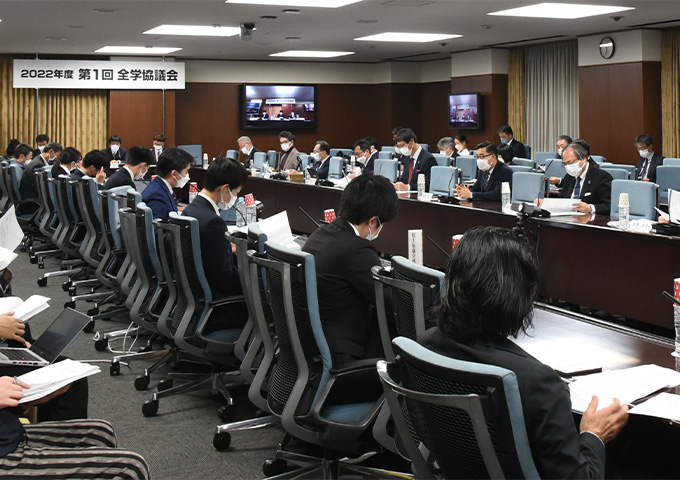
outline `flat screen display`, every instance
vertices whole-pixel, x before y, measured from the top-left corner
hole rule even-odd
[[[279,85],[247,84],[242,86],[242,128],[248,129],[295,130],[311,130],[316,129],[317,123],[316,98],[316,87],[312,85]]]
[[[481,95],[478,93],[470,93],[468,94],[449,94],[449,127],[453,129],[481,129]]]

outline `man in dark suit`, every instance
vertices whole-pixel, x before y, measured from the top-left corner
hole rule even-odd
[[[398,213],[399,203],[394,187],[386,177],[365,173],[350,181],[341,197],[339,215],[331,224],[323,226],[312,233],[303,247],[303,251],[313,254],[316,262],[318,299],[322,326],[332,355],[333,365],[337,365],[358,359],[378,356],[379,348],[377,322],[372,315],[375,302],[375,289],[371,271],[372,266],[380,265],[379,255],[371,241],[377,238],[386,223],[394,219]]]
[[[448,157],[448,164],[455,167],[457,154],[454,147],[454,141],[452,137],[443,137],[438,141],[437,146],[440,155],[444,155]]]
[[[154,160],[154,164],[158,163],[160,156],[165,149],[165,144],[166,138],[162,132],[159,132],[154,135],[153,140],[153,148],[152,146]]]
[[[148,148],[141,146],[135,146],[130,149],[126,164],[118,169],[108,180],[105,185],[105,189],[109,189],[126,185],[132,188],[136,188],[134,180],[142,180],[148,171],[148,167],[153,161],[153,155]]]
[[[573,143],[573,141],[571,137],[567,135],[560,135],[557,140],[556,142],[557,150],[557,154],[556,159],[561,159],[562,158],[562,154],[566,148],[569,144]]]
[[[514,139],[513,130],[509,125],[504,125],[499,128],[497,132],[499,136],[501,143],[510,145],[513,148],[514,156],[518,158],[527,158],[526,150],[524,144]]]
[[[429,191],[430,178],[431,168],[437,165],[436,160],[433,155],[423,149],[417,142],[417,138],[414,132],[408,128],[404,128],[397,133],[395,145],[397,149],[403,156],[402,160],[404,168],[401,176],[395,186],[396,190],[406,190],[417,191],[418,177],[420,173],[425,175],[425,191]]]
[[[251,139],[247,136],[243,136],[238,139],[238,143],[239,149],[244,156],[245,154],[244,164],[246,168],[250,168],[254,161],[254,154],[261,151],[254,147]]]
[[[456,195],[462,198],[471,199],[474,201],[501,201],[502,197],[502,183],[505,182],[512,184],[512,169],[498,160],[498,149],[493,143],[486,141],[476,146],[476,154],[478,171],[475,184],[469,188],[464,185],[460,185],[456,186]]]
[[[641,158],[640,159],[637,164],[636,173],[636,179],[638,180],[656,182],[656,171],[657,167],[663,164],[664,157],[654,151],[652,136],[648,134],[642,134],[637,137],[635,141],[635,146]]]
[[[38,134],[36,137],[36,143],[37,147],[33,151],[33,158],[34,158],[41,154],[46,146],[50,142],[49,137],[47,134]]]
[[[178,208],[176,198],[173,189],[177,188],[181,190],[189,181],[189,170],[193,161],[193,156],[186,151],[176,148],[169,148],[162,153],[156,167],[156,176],[148,185],[144,190],[142,194],[142,199],[152,211],[154,219],[168,220],[170,212],[177,212]]]
[[[527,436],[536,470],[541,478],[604,478],[606,457],[605,444],[617,436],[628,420],[627,406],[616,400],[597,411],[598,399],[593,397],[577,428],[572,415],[569,388],[553,369],[532,357],[510,339],[530,328],[540,277],[538,261],[527,241],[510,230],[497,227],[474,227],[466,232],[454,251],[446,272],[446,299],[435,313],[438,326],[428,330],[417,339],[420,344],[439,354],[456,359],[501,367],[513,371],[516,377]]]
[[[562,188],[559,195],[560,198],[570,198],[582,201],[575,205],[575,210],[584,213],[594,213],[608,215],[610,214],[612,176],[598,167],[596,162],[590,159],[587,152],[581,145],[574,143],[566,147],[562,155],[562,161],[568,173],[561,182]]]
[[[374,165],[375,161],[379,156],[379,149],[378,151],[379,143],[375,137],[368,136],[363,139],[369,143],[370,149],[370,156],[364,168],[365,169],[370,171],[374,171]]]
[[[31,160],[26,166],[20,182],[20,193],[23,200],[38,198],[38,189],[37,178],[35,175],[36,170],[45,166],[49,166],[51,161],[55,160],[61,155],[63,148],[58,142],[53,142],[45,146],[41,154]]]
[[[357,165],[365,171],[373,171],[374,163],[374,158],[371,154],[370,149],[370,145],[368,141],[364,139],[360,139],[355,142],[353,149],[353,153],[356,159]],[[377,157],[377,154],[374,156]]]
[[[236,160],[224,158],[218,158],[210,164],[206,172],[204,188],[190,204],[183,210],[183,215],[197,218],[201,242],[201,251],[204,271],[214,297],[218,298],[235,294],[241,292],[241,286],[235,258],[231,243],[225,237],[227,230],[224,220],[220,216],[220,210],[226,210],[234,206],[240,191],[248,176],[245,167]]]
[[[318,179],[327,179],[329,174],[330,154],[330,147],[328,143],[322,140],[317,141],[313,150],[310,155],[314,161],[312,168],[316,170]]]
[[[121,146],[122,142],[121,137],[117,135],[112,135],[108,140],[109,146],[102,150],[110,161],[113,160],[125,163],[127,162],[128,151]]]
[[[75,168],[70,175],[70,180],[79,180],[86,175],[95,179],[98,185],[98,189],[102,189],[106,179],[106,174],[105,170],[109,168],[110,163],[105,154],[99,150],[92,150],[86,154],[81,163],[80,167]]]
[[[31,162],[32,158],[33,152],[30,147],[26,144],[18,143],[12,147],[11,155],[8,147],[8,155],[10,165],[16,165],[19,167],[18,172],[18,179],[20,186],[22,177],[27,165]]]

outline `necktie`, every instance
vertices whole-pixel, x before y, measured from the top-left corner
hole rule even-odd
[[[643,165],[643,167],[640,173],[639,180],[641,180],[645,178],[649,164],[649,159],[646,159]]]
[[[491,175],[487,172],[486,172],[483,177],[482,181],[481,190],[483,191],[487,191],[487,187],[490,176]]]
[[[411,184],[414,168],[415,161],[412,157],[410,162],[409,169],[409,179],[408,183]]]
[[[580,198],[581,184],[581,177],[578,177],[574,189],[573,194],[573,198]]]

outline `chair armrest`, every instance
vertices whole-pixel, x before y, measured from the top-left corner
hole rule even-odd
[[[379,358],[369,358],[345,363],[337,366],[330,369],[329,373],[333,375],[339,375],[366,370],[375,370]]]
[[[230,296],[211,301],[209,305],[213,307],[217,307],[233,303],[246,301],[244,295],[234,295]]]

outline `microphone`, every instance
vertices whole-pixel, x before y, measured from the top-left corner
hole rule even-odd
[[[662,294],[663,295],[673,302],[676,305],[680,306],[680,301],[673,297],[673,295],[672,295],[666,291],[663,291]]]
[[[447,252],[436,242],[428,235],[426,235],[426,238],[439,250],[440,250],[449,260],[451,256],[452,255]]]
[[[314,220],[300,205],[299,208],[310,221],[318,228],[320,227],[319,223]]]
[[[456,175],[452,175],[449,181],[447,188],[447,195],[439,196],[440,203],[453,204],[458,205],[460,202],[455,196],[451,195],[451,184],[453,181],[454,177],[460,176],[462,170],[457,168],[458,174]]]
[[[550,218],[551,214],[548,210],[544,210],[539,206],[535,204],[527,202],[515,202],[511,204],[511,210],[518,212],[518,217],[533,217]],[[541,189],[545,186],[541,184],[534,198],[538,198],[540,194]]]

